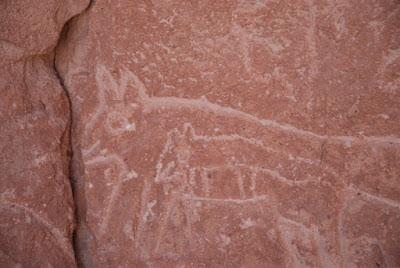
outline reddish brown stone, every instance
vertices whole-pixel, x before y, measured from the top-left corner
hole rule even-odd
[[[116,4],[99,0],[81,21],[76,21],[59,53],[59,68],[63,74],[76,111],[74,132],[75,170],[79,182],[78,193],[83,209],[80,214],[80,242],[86,249],[80,254],[88,266],[223,267],[301,267],[400,266],[398,253],[400,205],[399,135],[400,131],[399,58],[399,7],[397,1],[367,1],[352,4],[345,1],[207,1],[193,2],[171,1],[120,1]]]
[[[62,28],[68,19],[84,9],[88,1],[14,1],[4,0],[0,4],[0,152],[0,267],[75,267],[76,263],[72,245],[72,234],[74,226],[74,207],[69,178],[69,129],[70,121],[68,100],[53,67],[53,52]]]
[[[400,5],[396,0],[350,2],[329,0],[261,1],[244,0],[226,1],[114,1],[98,0],[82,15],[71,21],[56,51],[56,66],[70,97],[72,108],[72,163],[70,171],[76,182],[75,204],[78,210],[76,254],[82,267],[400,267],[400,92]],[[21,102],[29,102],[21,96]]]

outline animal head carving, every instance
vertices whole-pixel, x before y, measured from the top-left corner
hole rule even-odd
[[[118,72],[111,72],[106,66],[102,65],[98,65],[96,69],[96,80],[100,93],[104,94],[104,96],[111,101],[124,101],[128,103],[140,103],[140,98],[144,95],[146,90],[144,85],[137,76],[127,69],[123,69]],[[142,96],[138,96],[141,94]]]
[[[125,69],[115,73],[111,71],[103,65],[98,65],[96,71],[96,80],[98,88],[98,100],[95,113],[92,119],[94,121],[104,121],[106,130],[111,134],[116,135],[126,132],[132,132],[136,130],[137,119],[141,116],[143,100],[147,98],[146,90],[144,85],[137,76],[130,71]],[[93,123],[89,123],[93,129],[95,122]]]

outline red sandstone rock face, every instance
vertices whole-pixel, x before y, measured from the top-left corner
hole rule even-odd
[[[92,9],[72,26],[64,45],[60,48],[58,65],[63,75],[76,112],[74,133],[75,173],[78,180],[78,206],[84,207],[79,214],[79,240],[82,246],[81,258],[86,266],[217,267],[391,267],[400,266],[399,250],[400,230],[400,156],[399,35],[400,9],[397,1],[367,1],[352,3],[344,1],[148,1],[96,1]]]
[[[72,164],[69,170],[76,182],[77,231],[75,253],[82,267],[400,267],[400,75],[400,7],[398,1],[292,1],[97,1],[82,15],[71,21],[56,50],[56,67],[69,94],[72,105]],[[52,152],[51,142],[57,144],[55,125],[47,120],[26,138],[43,137],[42,147]],[[13,145],[11,139],[4,142],[5,152],[16,160],[2,169],[14,173],[24,160],[31,166],[36,158],[17,155],[24,150]],[[57,194],[50,188],[40,189],[39,196],[70,201],[68,186]],[[59,100],[44,100],[56,105],[47,115],[51,118],[64,118],[64,130],[67,118]],[[58,217],[50,218],[53,226],[71,226],[71,222]],[[6,220],[22,217],[30,211],[16,212],[8,209]],[[36,77],[47,77],[39,66],[29,64]],[[21,253],[15,250],[4,253],[16,260]],[[58,214],[48,207],[44,212],[48,218]],[[27,227],[13,230],[20,238]],[[35,102],[21,94],[22,104]],[[12,138],[18,137],[15,129],[7,127]],[[59,207],[66,208],[71,205],[51,201]],[[32,170],[25,177],[32,181]],[[64,175],[60,166],[53,169]],[[6,77],[18,77],[18,71]],[[2,180],[18,186],[13,180]],[[7,236],[11,227],[5,226]],[[17,193],[16,200],[24,200]]]
[[[0,267],[75,267],[76,263],[71,241],[74,224],[74,207],[69,178],[69,162],[67,153],[69,145],[69,106],[68,101],[53,68],[51,52],[56,45],[61,29],[66,21],[72,16],[83,10],[87,4],[83,1],[12,1],[4,0],[0,4],[0,152]]]

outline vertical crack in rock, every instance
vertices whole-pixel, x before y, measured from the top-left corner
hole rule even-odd
[[[155,1],[150,5],[136,5],[129,1],[119,1],[115,6],[109,1],[90,3],[84,0],[89,9],[65,23],[57,46],[51,54],[55,71],[69,101],[69,121],[61,144],[69,164],[68,172],[73,190],[76,223],[73,236],[73,249],[78,267],[113,267],[228,266],[323,267],[366,266],[371,263],[378,266],[399,267],[397,237],[399,210],[398,160],[397,113],[393,90],[398,78],[388,77],[398,69],[399,51],[392,50],[397,32],[392,20],[379,23],[377,32],[359,31],[372,18],[391,13],[395,5],[382,4],[377,12],[368,2],[361,6],[369,12],[358,14],[356,4],[343,6],[331,17],[332,5],[299,2],[288,4],[254,5],[245,1],[227,1],[217,5],[210,2],[203,5],[182,3],[187,1]],[[365,61],[365,52],[374,55]],[[320,27],[334,30],[327,34]],[[356,108],[360,97],[363,104]],[[377,96],[377,88],[383,92]]]
[[[72,111],[72,104],[71,99],[68,92],[65,87],[62,77],[58,71],[55,63],[56,59],[56,53],[54,53],[53,58],[53,68],[61,86],[63,88],[68,104],[68,122],[65,130],[60,140],[63,146],[66,146],[66,156],[65,156],[67,164],[67,171],[66,175],[69,179],[72,192],[73,196],[74,216],[74,227],[72,241],[73,251],[76,263],[79,267],[79,260],[77,259],[78,253],[77,255],[75,243],[76,235],[77,207],[76,209],[77,204],[75,201],[73,172],[72,171],[72,159],[73,155],[72,142],[72,124],[73,120]],[[60,37],[57,47],[61,39]]]
[[[77,14],[69,19],[64,25],[60,33],[58,41],[51,54],[53,55],[52,63],[55,74],[64,92],[67,99],[68,105],[68,122],[64,133],[61,138],[61,143],[67,147],[66,152],[67,171],[67,175],[70,181],[71,188],[73,196],[74,208],[74,227],[72,241],[73,252],[75,259],[76,265],[79,267],[83,267],[83,263],[80,259],[81,254],[79,252],[79,245],[77,233],[77,225],[79,221],[78,204],[76,201],[75,181],[73,169],[73,158],[74,156],[72,139],[73,125],[73,107],[71,97],[69,92],[64,82],[64,78],[62,74],[57,67],[57,51],[61,44],[66,41],[66,36],[68,32],[70,23],[75,19],[84,14],[89,10],[94,2],[94,0],[90,0],[88,5],[82,12]]]

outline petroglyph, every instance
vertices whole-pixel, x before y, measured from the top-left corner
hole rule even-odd
[[[368,256],[372,258],[378,258],[382,259],[375,262],[378,262],[388,263],[384,253],[386,248],[382,245],[382,234],[378,232],[369,233],[356,237],[349,232],[349,227],[354,227],[354,224],[366,224],[359,220],[353,217],[358,213],[361,213],[372,208],[376,212],[376,206],[381,207],[387,207],[381,211],[385,211],[392,208],[396,212],[396,216],[399,211],[399,203],[395,201],[384,198],[371,194],[359,189],[352,185],[351,185],[342,190],[341,194],[342,198],[340,208],[338,214],[338,223],[337,227],[338,231],[338,236],[340,255],[340,266],[351,263],[355,266],[359,266],[361,264],[356,264],[360,257],[358,253],[362,250],[364,253],[373,250],[381,253],[373,253],[381,256]],[[382,216],[388,216],[383,213]]]
[[[290,1],[268,0],[206,1],[92,1],[83,14],[77,15],[88,4],[86,0],[73,1],[45,0],[35,1],[36,9],[28,3],[6,4],[1,17],[7,27],[0,27],[0,49],[4,77],[0,82],[3,95],[0,99],[1,139],[0,173],[5,174],[0,182],[0,208],[5,215],[1,217],[1,233],[0,266],[45,266],[126,267],[399,267],[400,213],[399,153],[400,149],[399,107],[400,59],[398,18],[400,9],[399,1],[326,1],[306,0]],[[29,23],[19,19],[25,14]]]
[[[127,165],[119,155],[115,154],[110,154],[106,155],[100,155],[85,161],[85,165],[90,166],[101,166],[105,168],[109,167],[112,163],[117,165],[118,174],[115,180],[116,182],[112,183],[112,189],[108,199],[107,205],[104,209],[104,214],[102,218],[102,222],[100,224],[100,228],[102,235],[106,232],[108,224],[111,219],[111,214],[119,196],[123,183],[130,180],[138,177],[138,174],[133,170],[129,170]]]
[[[96,70],[96,80],[98,88],[97,93],[97,104],[84,129],[83,136],[86,139],[91,140],[92,133],[97,124],[98,125],[102,126],[102,122],[105,122],[105,130],[112,135],[119,135],[125,132],[134,132],[136,129],[136,123],[131,121],[130,119],[138,107],[134,105],[124,105],[124,97],[129,83],[128,76],[122,75],[120,80],[115,79],[105,66],[100,65]]]
[[[306,187],[310,184],[320,183],[319,177],[302,180],[295,180],[284,177],[278,171],[266,167],[265,157],[255,162],[248,159],[252,157],[241,158],[230,148],[235,148],[235,143],[240,143],[242,150],[236,153],[242,154],[246,146],[250,146],[250,152],[256,153],[258,149],[265,154],[284,155],[290,161],[318,166],[319,162],[310,160],[303,162],[298,162],[293,156],[265,147],[260,140],[246,138],[239,135],[198,135],[191,124],[186,123],[180,129],[174,129],[169,132],[157,163],[154,180],[149,187],[159,184],[163,185],[163,191],[167,197],[167,203],[162,204],[166,211],[161,212],[162,218],[159,222],[158,237],[154,252],[161,253],[159,249],[167,232],[167,226],[171,220],[171,214],[178,206],[182,206],[186,220],[187,228],[186,234],[192,233],[192,224],[197,220],[198,208],[202,204],[220,204],[224,206],[252,204],[257,207],[260,202],[267,202],[274,205],[277,201],[268,196],[270,192],[264,192],[265,188],[257,187],[261,180],[273,180],[289,187]],[[297,249],[292,246],[293,237],[289,234],[294,227],[278,231],[284,235],[284,239],[288,251],[293,253],[290,262],[294,265],[311,265],[307,263],[312,255],[317,256],[313,265],[319,265],[324,264],[335,268],[334,256],[326,249],[328,245],[320,234],[317,226],[309,228],[302,223],[298,223],[288,219],[278,213],[276,217],[280,220],[278,226],[288,225],[301,229],[309,239],[309,257],[298,256]],[[382,202],[393,206],[393,202],[364,193],[367,198]],[[339,232],[336,234],[342,242],[346,239],[341,235],[343,227],[339,221]],[[219,175],[223,179],[216,185]],[[194,237],[187,235],[187,239],[192,241]],[[355,192],[355,187],[345,188]],[[221,189],[225,195],[221,197]],[[292,235],[296,234],[300,231],[295,231]],[[146,211],[145,219],[149,212]],[[343,249],[341,254],[346,254]],[[214,191],[215,186],[218,191]],[[339,219],[343,218],[343,214]],[[341,247],[345,247],[344,243]]]
[[[346,188],[347,192],[348,191],[352,194],[357,196],[360,198],[368,200],[374,202],[382,203],[382,204],[393,207],[399,209],[400,209],[400,203],[396,201],[386,198],[375,195],[362,190],[352,185],[351,185]]]
[[[256,205],[260,202],[264,202],[270,200],[264,193],[258,192],[254,178],[255,173],[271,175],[270,177],[290,186],[301,184],[306,184],[312,180],[296,181],[285,178],[276,171],[266,168],[259,168],[265,164],[261,157],[261,162],[248,162],[248,158],[239,160],[238,152],[232,152],[229,148],[236,142],[240,142],[242,146],[248,146],[252,149],[258,148],[264,153],[281,153],[264,146],[260,141],[253,139],[247,139],[238,135],[230,136],[225,135],[217,136],[211,136],[197,135],[192,126],[187,123],[182,128],[182,133],[177,128],[168,133],[166,141],[156,166],[156,174],[154,178],[154,183],[163,185],[163,190],[169,201],[163,204],[166,208],[162,219],[159,223],[158,239],[155,248],[155,252],[159,252],[160,245],[166,232],[166,227],[169,223],[172,211],[180,204],[184,207],[184,211],[192,211],[184,213],[188,224],[187,229],[192,230],[191,223],[196,221],[191,214],[198,214],[196,204],[202,203],[213,204],[233,204],[237,205],[252,204]],[[221,185],[226,196],[221,196],[216,189],[221,190]],[[205,155],[213,155],[213,159],[209,160]],[[187,239],[194,240],[193,236]],[[221,181],[216,181],[220,177]],[[201,160],[200,162],[192,159]],[[196,161],[198,164],[191,163]]]
[[[55,241],[55,245],[61,249],[71,260],[74,260],[74,256],[71,253],[71,246],[70,242],[67,237],[63,235],[61,231],[50,222],[42,216],[40,215],[32,209],[26,206],[4,199],[0,199],[0,208],[5,209],[16,209],[20,212],[26,213],[31,216],[47,230],[51,234]]]
[[[112,181],[110,194],[107,199],[107,204],[104,209],[102,221],[99,225],[101,234],[105,234],[115,205],[120,195],[121,188],[124,182],[139,177],[135,170],[129,168],[120,155],[113,153],[107,153],[102,140],[95,140],[92,138],[95,128],[102,128],[108,132],[111,136],[117,136],[122,134],[136,131],[136,123],[132,121],[132,117],[138,107],[134,105],[124,105],[124,98],[129,82],[126,76],[121,76],[121,79],[116,80],[108,70],[103,66],[99,66],[96,70],[96,79],[98,87],[97,104],[83,132],[83,136],[85,140],[92,141],[92,144],[87,146],[82,149],[83,153],[84,164],[89,167],[92,166],[101,166],[105,170],[112,165],[117,165],[118,174],[116,178],[107,178]]]
[[[293,180],[289,179],[282,175],[278,171],[267,167],[266,159],[267,155],[278,156],[282,155],[288,160],[314,166],[318,166],[319,162],[311,160],[306,160],[293,157],[284,152],[278,151],[265,146],[261,141],[254,139],[250,139],[237,135],[227,135],[209,136],[197,135],[191,125],[187,123],[183,127],[183,132],[181,133],[176,129],[167,134],[167,140],[162,151],[158,162],[156,166],[156,173],[155,180],[156,182],[172,180],[175,177],[182,175],[182,170],[176,167],[180,164],[191,166],[191,172],[201,171],[203,173],[207,170],[222,168],[231,168],[239,180],[244,179],[238,173],[240,169],[247,170],[252,173],[264,173],[269,175],[273,178],[289,185],[304,184],[318,179]],[[206,157],[196,153],[196,159],[204,159],[203,161],[209,161],[209,163],[203,163],[203,167],[194,167],[185,162],[190,156],[193,149],[190,144],[197,143],[196,147],[210,147],[214,146],[226,149],[220,157],[217,155],[224,150],[217,150],[213,151],[214,158],[210,160],[206,160]],[[262,158],[252,159],[241,157],[242,152],[229,151],[230,147],[238,141],[240,145],[249,147],[249,152],[256,154],[256,152],[265,157]],[[170,152],[175,153],[169,161],[163,163]],[[179,148],[183,148],[184,146],[188,147],[183,151],[179,151]],[[202,154],[209,154],[210,152],[206,150]],[[207,180],[207,177],[203,174],[203,180]],[[244,183],[238,180],[239,185]],[[204,187],[208,187],[206,181]]]
[[[321,177],[309,174],[304,179],[297,169],[298,165],[308,166],[322,173],[328,171],[336,179],[339,175],[334,169],[322,165],[320,160],[295,156],[291,153],[268,146],[262,140],[243,136],[236,133],[212,135],[197,134],[191,123],[186,123],[167,132],[165,143],[155,167],[154,180],[146,181],[142,194],[142,206],[137,229],[130,234],[135,238],[135,244],[137,249],[144,239],[143,234],[149,224],[158,218],[158,237],[153,249],[156,254],[167,254],[161,248],[166,235],[168,234],[167,227],[170,223],[172,215],[178,208],[182,209],[186,224],[184,234],[189,240],[193,240],[192,225],[196,220],[200,204],[220,204],[226,206],[233,204],[237,205],[256,204],[270,200],[269,192],[259,185],[264,180],[273,180],[289,187],[307,187],[316,183],[321,183]],[[184,109],[197,110],[219,116],[239,119],[257,125],[293,134],[302,138],[315,140],[322,143],[326,141],[342,144],[345,148],[350,149],[356,144],[384,145],[400,143],[398,137],[362,137],[322,135],[267,119],[261,119],[239,110],[210,102],[205,97],[198,99],[190,99],[174,97],[150,97],[144,84],[137,76],[128,70],[121,70],[119,80],[115,79],[105,66],[99,65],[97,72],[97,78],[99,89],[97,108],[86,128],[86,136],[90,134],[104,117],[106,121],[105,127],[111,135],[122,135],[123,133],[136,131],[136,123],[129,120],[129,115],[118,112],[128,105],[133,113],[141,108],[145,115],[160,109]],[[114,207],[120,195],[122,185],[126,180],[138,177],[135,171],[130,171],[120,156],[102,151],[102,141],[96,140],[84,150],[85,165],[89,166],[100,165],[107,166],[115,164],[120,171],[114,183],[104,210],[104,219],[101,225],[101,234],[105,234]],[[333,267],[332,256],[326,250],[316,227],[306,231],[313,247],[309,249],[319,257],[316,263],[330,263]],[[118,106],[108,107],[107,99],[111,97],[120,102],[127,103],[124,97],[128,90],[135,90],[135,99],[120,108]],[[156,200],[148,200],[149,194],[156,185],[161,185],[166,199],[158,205]],[[285,159],[285,163],[293,163],[293,166],[283,166],[279,163],[273,164],[268,158]],[[301,257],[293,255],[289,261],[295,265],[305,265]],[[398,206],[389,200],[364,194],[368,198]],[[296,252],[291,246],[290,237],[285,237],[288,251]],[[252,155],[233,149],[239,145]],[[165,208],[161,212],[153,209],[156,207]],[[339,237],[343,227],[339,227]],[[225,188],[221,191],[221,182]],[[220,189],[215,192],[214,187]]]
[[[239,119],[269,128],[276,129],[311,139],[336,141],[342,143],[350,142],[355,143],[382,145],[392,144],[393,145],[400,145],[400,138],[393,136],[386,136],[382,137],[368,136],[361,137],[347,136],[323,135],[307,130],[301,129],[294,126],[269,119],[262,119],[255,116],[234,108],[222,106],[208,101],[205,97],[198,99],[193,99],[174,97],[163,97],[149,96],[147,92],[148,92],[144,84],[135,74],[128,70],[124,70],[121,75],[123,83],[121,83],[124,87],[120,92],[125,92],[128,83],[131,82],[137,91],[137,103],[132,103],[135,107],[139,102],[143,107],[143,112],[148,113],[154,110],[163,109],[193,109],[214,114],[218,116],[238,118]],[[99,65],[98,69],[100,73],[107,72],[105,66]],[[104,93],[99,97],[99,104],[103,103],[101,99]],[[106,77],[110,77],[108,74]],[[122,93],[117,94],[121,95]]]

